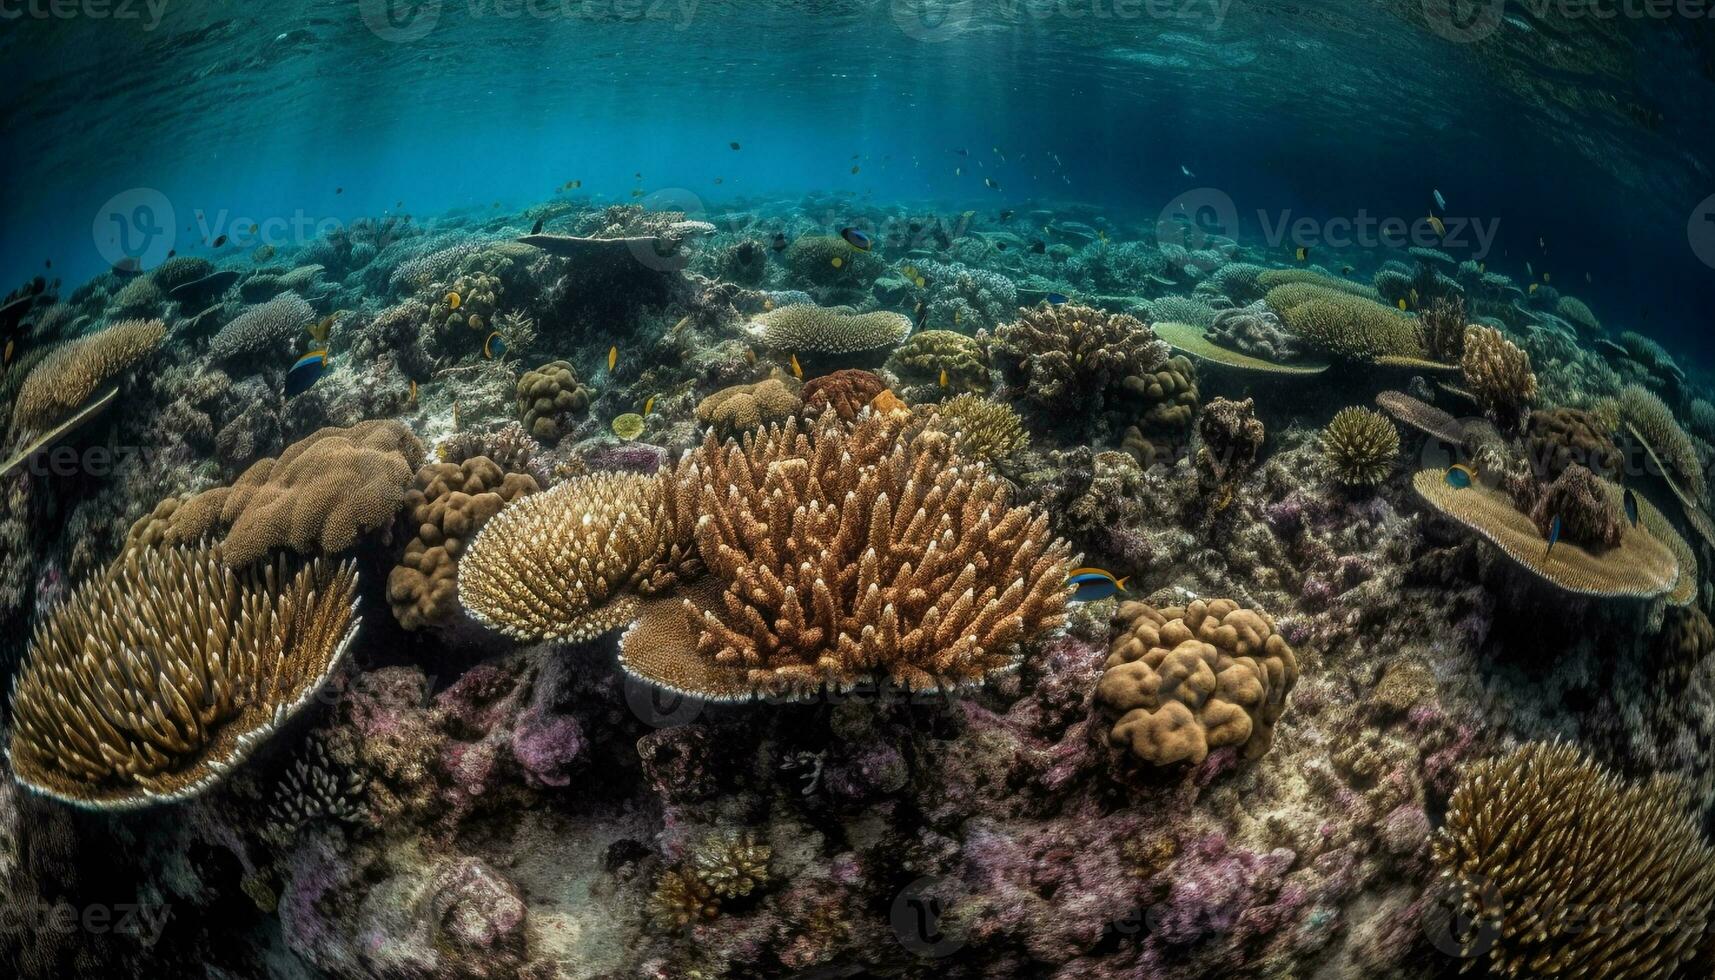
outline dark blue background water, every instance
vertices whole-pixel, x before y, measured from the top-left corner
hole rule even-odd
[[[1710,65],[1709,23],[1573,21],[1508,5],[1509,18],[1478,44],[1452,43],[1434,29],[1420,4],[1238,2],[1221,12],[1195,1],[1142,9],[1092,3],[953,2],[956,26],[921,26],[903,0],[845,3],[494,4],[491,0],[444,0],[377,20],[379,0],[235,5],[169,0],[158,23],[139,5],[136,19],[16,19],[0,22],[6,170],[0,273],[9,285],[45,268],[73,283],[104,267],[98,224],[104,202],[142,187],[161,191],[173,211],[173,245],[182,255],[208,252],[201,240],[265,225],[259,237],[286,244],[333,223],[402,210],[422,220],[452,208],[518,207],[548,199],[570,179],[591,199],[735,202],[847,193],[850,200],[1018,208],[1090,204],[1142,235],[1175,194],[1208,187],[1232,199],[1248,240],[1264,234],[1256,216],[1423,218],[1438,188],[1452,216],[1499,223],[1490,268],[1524,279],[1526,260],[1563,290],[1586,297],[1611,327],[1642,329],[1683,350],[1700,350],[1715,295],[1715,272],[1692,253],[1686,225],[1714,187]]]

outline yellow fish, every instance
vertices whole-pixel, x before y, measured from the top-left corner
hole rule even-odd
[[[1403,297],[1396,302],[1399,310],[1403,311],[1407,310],[1407,302]]]
[[[1108,236],[1105,229],[1098,229],[1097,235],[1099,240],[1104,244],[1108,242]]]
[[[1542,277],[1544,283],[1551,283],[1552,278],[1550,273],[1545,272]]]
[[[800,379],[803,377],[803,371],[799,362],[794,353],[790,357],[790,364],[794,377]]]
[[[616,364],[618,355],[618,349],[616,345],[610,347],[607,359],[607,365],[609,372],[612,372]]]
[[[1539,284],[1531,283],[1528,290],[1528,294],[1533,295],[1537,292],[1539,288]]]
[[[1435,231],[1438,237],[1445,237],[1446,231],[1445,226],[1441,219],[1430,213],[1428,220]]]
[[[772,311],[775,307],[775,301],[771,298],[765,298],[762,304],[764,311]]]
[[[1303,262],[1308,260],[1310,251],[1308,247],[1301,246],[1296,249],[1294,254],[1297,261]]]
[[[409,403],[413,405],[418,404],[418,383],[413,380],[409,382]]]
[[[939,386],[946,389],[949,385],[949,376],[947,371],[943,368],[940,372],[939,379]]]
[[[843,257],[836,256],[831,259],[832,266],[837,269],[842,267],[844,263]]]
[[[655,400],[655,396],[651,395],[646,400],[641,414],[648,415],[651,411]]]
[[[1480,274],[1486,274],[1486,263],[1479,263],[1478,267]]]
[[[457,310],[461,304],[461,298],[457,292],[447,292],[445,299],[451,310]]]
[[[338,311],[323,318],[317,323],[310,326],[307,333],[322,347],[326,346],[333,327],[338,318],[347,311]]]

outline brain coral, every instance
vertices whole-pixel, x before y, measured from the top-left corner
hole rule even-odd
[[[353,567],[313,562],[290,574],[283,563],[234,575],[216,548],[203,547],[164,551],[130,550],[109,572],[80,587],[35,627],[28,658],[14,686],[8,754],[17,780],[40,792],[91,809],[130,809],[194,796],[217,782],[308,701],[314,690],[328,677],[355,634],[356,576]]]
[[[914,334],[889,356],[888,368],[904,378],[916,378],[938,386],[941,373],[946,372],[948,390],[984,394],[990,389],[988,352],[983,342],[972,336],[945,330],[924,330]]]
[[[652,602],[622,640],[621,659],[628,671],[663,687],[714,699],[811,695],[825,686],[842,689],[877,677],[912,691],[966,685],[1016,665],[1018,645],[1063,622],[1069,547],[1049,534],[1046,515],[1008,506],[1005,487],[980,464],[960,461],[948,435],[930,432],[902,436],[892,415],[866,414],[850,429],[833,413],[824,413],[812,433],[798,430],[796,421],[764,430],[744,443],[708,441],[681,461],[673,480],[697,496],[696,547],[711,576],[687,591]]]
[[[1705,842],[1697,822],[1686,814],[1684,789],[1666,775],[1642,784],[1626,783],[1569,744],[1534,742],[1467,768],[1449,802],[1446,823],[1433,839],[1433,860],[1469,918],[1460,940],[1469,957],[1486,957],[1491,975],[1510,977],[1666,978],[1676,976],[1706,940],[1715,890],[1715,852]]]
[[[1244,759],[1258,759],[1271,748],[1274,729],[1299,674],[1296,656],[1268,616],[1223,599],[1163,609],[1136,601],[1122,603],[1114,621],[1119,630],[1096,690],[1096,700],[1116,719],[1108,740],[1154,766],[1165,766],[1180,762],[1201,763],[1213,748],[1236,745]]]
[[[290,340],[315,319],[314,309],[295,293],[283,293],[264,303],[249,307],[218,331],[210,343],[210,353],[217,361],[261,352]]]
[[[1027,398],[1049,408],[1075,408],[1086,413],[1103,409],[1107,398],[1127,387],[1146,389],[1169,363],[1170,351],[1142,321],[1125,314],[1113,314],[1081,305],[1061,304],[1021,310],[1019,319],[996,330],[1000,351],[1011,360],[1024,381]]]
[[[392,525],[425,452],[421,444],[405,426],[389,420],[372,420],[347,428],[327,427],[292,445],[276,459],[263,459],[248,469],[232,486],[205,491],[175,506],[162,528],[157,513],[133,526],[133,541],[146,534],[167,545],[191,544],[224,530],[221,554],[236,567],[253,563],[281,547],[302,554],[334,554],[351,548],[362,535]]]
[[[165,338],[165,328],[160,320],[123,322],[58,347],[33,368],[18,388],[13,406],[12,425],[21,432],[36,432],[48,429],[83,406],[107,383],[159,349]]]
[[[526,496],[503,508],[479,533],[458,566],[458,596],[467,611],[490,628],[522,641],[582,641],[632,621],[639,605],[633,591],[653,591],[667,586],[689,561],[691,508],[660,478],[626,473],[598,473],[568,481],[545,492]]]
[[[1349,407],[1337,413],[1322,433],[1322,449],[1323,457],[1335,479],[1345,485],[1360,487],[1374,486],[1385,481],[1392,471],[1400,450],[1400,440],[1398,430],[1387,416],[1367,408]]]
[[[1523,418],[1525,411],[1537,395],[1537,382],[1528,354],[1505,338],[1499,331],[1489,327],[1473,325],[1468,328],[1461,365],[1466,388],[1490,417],[1503,427],[1513,427]]]
[[[801,392],[806,409],[812,415],[820,414],[825,408],[831,407],[838,416],[848,421],[855,419],[858,413],[887,388],[885,380],[873,372],[856,368],[840,370],[806,381]]]
[[[572,364],[562,360],[548,363],[523,374],[518,381],[516,391],[519,410],[524,426],[536,438],[548,443],[557,443],[566,430],[565,424],[572,415],[586,411],[590,401],[589,390],[581,385]]]
[[[784,421],[797,413],[802,406],[798,393],[782,379],[772,378],[753,384],[737,385],[720,390],[703,399],[695,408],[697,419],[723,435],[733,435],[756,429],[764,425]]]
[[[1424,359],[1425,353],[1419,341],[1414,320],[1395,309],[1362,297],[1305,282],[1279,286],[1269,292],[1265,300],[1291,331],[1307,344],[1335,355],[1360,360],[1375,360],[1387,357]]]
[[[748,332],[760,342],[773,349],[794,352],[806,351],[839,354],[855,353],[893,347],[905,337],[911,326],[911,321],[901,314],[883,310],[858,315],[843,307],[827,308],[800,304],[780,307],[759,315],[747,327]]]
[[[540,489],[535,479],[524,473],[506,472],[486,456],[478,456],[459,463],[431,463],[420,468],[404,502],[403,523],[415,532],[399,563],[390,573],[387,585],[388,600],[400,624],[409,631],[449,623],[457,614],[457,567],[474,534],[506,504]]]

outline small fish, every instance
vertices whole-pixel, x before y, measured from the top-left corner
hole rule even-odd
[[[52,262],[50,258],[45,261],[45,268],[52,270]]]
[[[1444,238],[1446,234],[1446,229],[1444,224],[1441,219],[1433,214],[1429,214],[1427,219],[1439,238]]]
[[[419,400],[419,388],[418,383],[414,380],[409,381],[408,398],[408,403],[414,406],[418,404]]]
[[[5,367],[9,368],[14,359],[16,351],[16,338],[8,339],[0,356],[0,367]]]
[[[1546,245],[1545,238],[1539,236],[1539,248],[1546,252]]]
[[[289,370],[287,374],[285,392],[286,398],[294,397],[310,389],[325,372],[329,365],[328,351],[324,349],[309,353],[298,359]]]
[[[329,315],[306,328],[309,335],[317,344],[319,348],[325,349],[333,326],[339,315],[338,313]]]
[[[841,229],[840,234],[843,239],[853,247],[861,251],[870,251],[873,246],[873,241],[867,233],[853,227],[846,227]]]
[[[1408,306],[1406,299],[1400,298],[1397,302],[1398,309],[1402,311],[1406,311]]]
[[[962,167],[955,167],[955,176],[957,177],[962,176]]]
[[[610,347],[607,358],[607,368],[610,373],[613,371],[616,365],[618,356],[618,349],[616,344]]]
[[[338,195],[343,194],[343,187],[336,187],[335,194]]]
[[[915,331],[922,328],[927,319],[929,309],[928,304],[922,301],[918,301],[915,305],[913,331]]]
[[[850,172],[854,175],[860,172],[860,165],[853,165]]]
[[[1044,241],[1040,239],[1032,240],[1030,247],[1030,251],[1034,254],[1045,254],[1046,249],[1046,245]]]
[[[752,365],[757,364],[757,356],[754,348],[747,347],[745,351],[747,362]]]
[[[1000,187],[999,183],[992,178],[984,177],[984,184],[991,189],[999,191]]]
[[[1528,288],[1528,295],[1533,295],[1539,290],[1539,284],[1535,283],[1531,283]]]
[[[1482,274],[1486,274],[1486,263],[1479,263],[1478,265],[1479,273]]]
[[[505,354],[507,350],[507,346],[502,336],[497,330],[489,334],[483,345],[483,358],[489,360],[493,360]]]
[[[1437,207],[1444,212],[1448,209],[1444,198],[1441,192],[1436,188],[1432,193]]]
[[[996,250],[1004,252],[1007,248],[1007,243],[1000,241],[994,243]]]
[[[211,244],[213,248],[221,248],[227,241],[227,236],[224,233],[215,239]]]
[[[1049,292],[1046,297],[1047,303],[1051,305],[1063,305],[1069,302],[1068,297],[1062,293],[1054,292]]]
[[[1296,260],[1300,262],[1305,262],[1309,260],[1310,250],[1308,247],[1301,246],[1295,249],[1294,255]]]
[[[713,179],[713,184],[719,185],[723,183],[723,178],[718,176]]]
[[[795,354],[790,355],[790,365],[794,377],[801,380],[803,376],[803,370]]]
[[[1587,284],[1593,284],[1593,280],[1591,274],[1587,271],[1584,275]]]
[[[739,151],[741,147],[740,143],[736,141],[729,142],[730,150]]]
[[[1640,519],[1639,504],[1633,491],[1628,487],[1624,492],[1623,499],[1623,504],[1625,516],[1632,527],[1637,528]]]
[[[1527,261],[1526,265],[1527,269],[1527,276],[1534,278],[1535,274],[1531,263]]]
[[[1125,592],[1124,586],[1129,577],[1116,579],[1111,573],[1098,569],[1078,569],[1068,577],[1067,583],[1074,586],[1073,602],[1087,602],[1100,600]]]
[[[1341,270],[1343,275],[1350,275],[1356,270],[1352,265],[1346,264],[1348,265],[1343,265]]]
[[[842,268],[844,264],[844,259],[840,256],[834,256],[831,260],[832,267],[836,269]]]
[[[259,229],[259,224],[253,223],[249,229],[250,234],[254,235],[258,233]]]
[[[1410,291],[1409,296],[1410,300],[1413,305],[1421,305],[1418,291],[1414,288]]]
[[[541,234],[546,219],[538,218],[534,223],[532,227],[531,234]]]
[[[445,300],[451,310],[456,310],[460,307],[462,300],[459,294],[455,291],[450,291],[445,295]]]
[[[1108,241],[1108,235],[1105,229],[1098,229],[1097,234],[1098,239],[1105,245]]]
[[[949,387],[949,376],[947,371],[944,367],[940,372],[939,377],[939,386],[944,389]]]
[[[958,155],[963,156],[968,156],[968,150],[964,148],[957,148],[952,151]]]
[[[1188,178],[1195,178],[1196,175],[1190,170],[1188,166],[1182,164],[1181,169],[1182,175]]]
[[[782,251],[787,248],[788,244],[787,238],[783,232],[776,232],[772,240],[771,245],[772,249],[777,252]]]
[[[1004,222],[1006,221],[1010,221],[1015,212],[1011,210],[1001,210],[998,215],[1000,220]]]
[[[1560,538],[1563,524],[1562,519],[1558,514],[1551,521],[1547,538],[1547,548],[1544,555],[1544,560],[1546,560],[1552,552],[1553,548]]]
[[[1542,279],[1544,283],[1551,283],[1552,279],[1551,274],[1547,272],[1542,274]]]
[[[166,257],[171,258],[176,256],[176,249],[169,249],[169,251]]]
[[[1444,481],[1447,486],[1456,489],[1466,489],[1472,486],[1476,475],[1474,469],[1463,463],[1450,466],[1444,474]]]

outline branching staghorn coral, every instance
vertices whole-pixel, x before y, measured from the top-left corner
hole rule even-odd
[[[18,388],[12,412],[12,428],[19,433],[32,433],[47,430],[85,405],[103,386],[160,348],[167,334],[161,320],[133,320],[119,323],[98,332],[62,345],[35,365]]]
[[[1171,352],[1142,321],[1125,314],[1112,314],[1086,306],[1062,303],[1021,310],[1018,321],[999,327],[996,335],[1001,353],[1011,361],[1024,381],[1026,397],[1048,408],[1076,408],[1083,414],[1098,412],[1128,387],[1147,386],[1149,376],[1167,367]]]
[[[985,399],[973,394],[961,394],[945,402],[919,409],[926,419],[925,428],[951,433],[960,454],[989,463],[1002,461],[1027,448],[1030,440],[1019,416],[1010,406]]]
[[[834,413],[825,413],[812,432],[800,431],[795,422],[765,430],[744,443],[708,441],[681,461],[672,479],[696,500],[696,544],[710,578],[683,593],[652,602],[622,640],[621,659],[628,671],[658,685],[704,698],[740,700],[756,695],[808,696],[826,686],[843,689],[877,677],[913,691],[971,684],[1016,665],[1018,645],[1063,622],[1070,548],[1049,534],[1046,516],[1008,505],[1004,486],[982,464],[961,462],[948,435],[934,432],[901,435],[896,415],[869,413],[848,429]]]
[[[1465,386],[1490,418],[1504,428],[1516,428],[1537,395],[1537,380],[1528,354],[1505,338],[1497,329],[1472,324],[1467,330],[1461,365]]]
[[[1425,359],[1425,353],[1417,337],[1415,321],[1392,307],[1336,289],[1306,281],[1279,286],[1269,291],[1266,301],[1292,333],[1308,345],[1333,355],[1358,360],[1373,361],[1384,358]]]
[[[337,566],[316,560],[289,574],[283,559],[260,570],[233,572],[217,548],[207,547],[128,551],[106,574],[86,583],[36,626],[27,661],[13,688],[8,753],[16,779],[32,789],[88,809],[131,809],[195,796],[219,780],[301,707],[330,674],[356,632],[356,572],[351,564]]]
[[[365,798],[366,782],[359,773],[339,766],[330,760],[322,740],[316,739],[309,742],[303,754],[293,762],[275,788],[268,806],[263,835],[278,845],[288,844],[303,826],[319,820],[330,820],[356,824],[364,821],[368,814]]]
[[[1631,427],[1668,469],[1668,475],[1695,499],[1700,499],[1706,494],[1707,486],[1701,461],[1695,444],[1680,426],[1669,407],[1658,397],[1641,386],[1631,385],[1621,391],[1617,400],[1617,410],[1621,422]]]
[[[1640,785],[1626,783],[1569,744],[1535,742],[1467,768],[1449,802],[1447,821],[1433,840],[1434,862],[1472,922],[1460,940],[1469,956],[1486,957],[1490,974],[1508,977],[1660,978],[1674,977],[1705,941],[1715,892],[1715,854],[1688,813],[1683,788],[1664,775]]]
[[[489,520],[459,563],[458,596],[465,608],[482,623],[512,638],[527,641],[581,641],[628,623],[635,617],[639,601],[634,591],[652,592],[668,586],[690,561],[690,498],[674,492],[664,479],[627,473],[599,473],[573,479],[550,490],[518,499]]]
[[[1380,484],[1391,474],[1400,450],[1400,440],[1397,428],[1387,416],[1364,407],[1349,407],[1337,413],[1323,431],[1321,444],[1323,457],[1334,478],[1342,484],[1357,487],[1368,487]]]
[[[1121,604],[1114,619],[1119,631],[1097,686],[1096,701],[1117,719],[1109,734],[1110,743],[1157,767],[1183,762],[1200,764],[1214,747],[1237,746],[1244,759],[1258,759],[1272,746],[1273,732],[1299,674],[1296,656],[1268,616],[1226,599],[1198,600],[1184,607],[1160,608],[1132,600]]]
[[[264,459],[253,465],[230,487],[211,489],[179,503],[167,501],[132,527],[130,538],[134,543],[185,545],[222,533],[222,555],[236,567],[257,561],[278,548],[306,555],[337,553],[353,547],[362,535],[391,526],[425,451],[407,427],[390,420],[370,420],[348,428],[327,427],[290,446],[276,459]]]
[[[895,346],[907,335],[912,322],[900,313],[881,311],[859,314],[842,307],[827,308],[800,304],[780,307],[756,316],[745,330],[759,342],[775,350],[790,352],[814,352],[838,354],[857,353]]]

